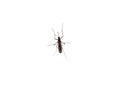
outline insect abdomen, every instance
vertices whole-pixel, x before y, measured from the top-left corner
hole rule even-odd
[[[59,36],[58,39],[58,49],[59,53],[62,53],[62,49],[61,40]]]

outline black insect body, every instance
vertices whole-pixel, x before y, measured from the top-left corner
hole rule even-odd
[[[58,37],[58,42],[57,40],[58,48],[59,53],[62,53],[62,46],[61,42],[62,44],[61,39],[62,38]]]

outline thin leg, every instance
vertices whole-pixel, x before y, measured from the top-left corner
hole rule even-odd
[[[67,61],[67,57],[65,52],[63,48],[62,49],[63,53]]]
[[[53,55],[54,56],[56,54],[57,50],[57,47]]]
[[[57,51],[57,47],[58,48],[56,44],[56,49],[53,55],[55,55]]]
[[[53,28],[52,29],[52,30],[54,34],[54,39],[57,40],[56,37],[56,35]]]
[[[61,43],[65,45],[66,43],[69,44],[71,42],[63,42]]]
[[[61,38],[65,37],[64,36],[63,31],[63,27],[64,23],[62,23],[62,31],[61,29],[62,34]]]
[[[57,32],[58,36],[59,38],[59,32]]]
[[[58,43],[56,41],[56,43],[48,45],[49,46],[55,45],[54,46]]]

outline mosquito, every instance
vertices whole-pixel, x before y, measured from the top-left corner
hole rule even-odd
[[[57,34],[59,35],[56,35],[53,28],[52,29],[52,30],[54,34],[54,39],[58,41],[54,44],[52,45],[56,45],[57,48],[59,53],[61,54],[63,51],[64,53],[63,48],[63,43],[65,46],[65,42],[61,42],[63,41],[61,40],[64,36],[63,31],[63,23],[62,26],[62,31],[61,29],[62,35],[60,36],[58,31]]]

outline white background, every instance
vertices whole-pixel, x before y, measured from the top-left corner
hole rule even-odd
[[[119,0],[1,0],[0,3],[0,90],[120,90],[120,4]],[[56,48],[55,46],[48,46],[48,45],[56,42],[53,37],[54,37],[53,33],[51,28],[54,28],[55,32],[59,31],[61,34],[61,26],[64,22],[64,36],[63,41],[71,43],[64,45],[64,50],[67,57],[66,59],[64,55],[57,52],[55,52]]]

